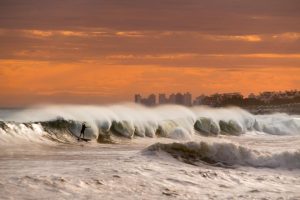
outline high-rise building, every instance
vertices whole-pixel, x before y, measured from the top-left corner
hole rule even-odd
[[[150,94],[147,100],[147,104],[148,106],[152,106],[156,105],[156,95],[154,94]]]
[[[188,106],[192,106],[192,95],[188,92],[184,94],[183,97],[183,105]]]
[[[161,104],[165,104],[168,103],[168,99],[167,99],[165,94],[159,94],[159,100],[158,98],[159,102],[157,103]]]
[[[184,97],[181,93],[177,93],[175,96],[175,103],[180,105],[184,105]]]
[[[175,94],[172,93],[169,97],[168,103],[173,104],[177,103],[176,102],[176,98]]]
[[[139,94],[135,94],[134,99],[135,97],[135,103],[139,103],[147,106],[152,106],[156,105],[156,98],[155,94],[152,94],[147,97],[149,98],[141,98],[143,97]]]
[[[135,97],[135,103],[142,103],[142,98],[140,94],[135,94],[134,99]]]

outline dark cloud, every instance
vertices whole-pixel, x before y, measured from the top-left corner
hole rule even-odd
[[[179,0],[132,0],[128,1],[120,0],[112,0],[108,1],[100,0],[54,0],[50,1],[44,0],[2,0],[0,3],[0,23],[2,28],[31,29],[77,29],[91,27],[105,28],[121,30],[143,30],[160,31],[164,30],[183,31],[198,31],[207,33],[222,34],[249,34],[283,32],[300,32],[300,26],[299,22],[300,12],[300,1],[296,0],[189,0],[185,1]]]
[[[140,32],[130,33],[122,32],[122,34],[111,30],[103,35],[93,35],[93,29],[88,32],[59,32],[55,31],[39,32],[19,30],[7,31],[0,37],[1,48],[0,53],[0,59],[18,59],[41,60],[65,62],[77,62],[83,60],[102,60],[103,62],[119,64],[165,64],[167,59],[161,57],[170,58],[168,63],[185,62],[185,65],[194,66],[198,61],[202,66],[208,59],[211,64],[215,59],[220,66],[225,57],[217,57],[205,56],[213,54],[220,55],[255,54],[299,54],[300,50],[300,33],[277,35],[269,34],[265,35],[227,36],[199,34],[198,32],[169,32],[165,33],[159,32]],[[184,56],[180,59],[172,59],[172,56],[178,56],[178,54],[196,54],[196,58],[193,56],[188,57]],[[231,56],[228,60],[234,60],[235,56]],[[241,60],[236,59],[238,63]]]

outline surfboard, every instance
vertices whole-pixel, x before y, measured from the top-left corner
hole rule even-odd
[[[91,141],[91,139],[83,138],[81,138],[77,137],[78,141],[82,140],[83,141],[87,142]]]

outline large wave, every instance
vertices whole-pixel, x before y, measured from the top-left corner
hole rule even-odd
[[[188,108],[174,105],[160,106],[152,108],[148,108],[134,104],[123,104],[125,105],[97,106],[61,105],[39,106],[21,110],[0,112],[1,119],[0,124],[0,141],[4,142],[19,141],[23,140],[41,142],[45,141],[66,142],[73,142],[79,134],[82,122],[86,122],[90,127],[86,132],[86,137],[97,140],[100,142],[109,142],[112,136],[119,136],[127,138],[140,137],[164,137],[178,139],[190,140],[194,134],[211,135],[225,134],[230,135],[239,135],[247,133],[249,131],[258,131],[266,134],[285,135],[300,135],[300,118],[297,116],[293,116],[285,114],[253,115],[243,109],[235,107],[225,108],[220,108],[198,107]]]
[[[231,143],[226,142],[224,143],[212,143],[202,142],[198,143],[194,142],[189,142],[187,143],[177,143],[165,144],[157,143],[147,148],[146,152],[156,152],[163,151],[168,153],[174,157],[186,163],[196,165],[200,162],[203,162],[218,166],[233,166],[238,165],[256,167],[279,168],[290,168],[288,169],[300,168],[300,150],[291,152],[287,151],[274,153],[275,152],[261,152]]]

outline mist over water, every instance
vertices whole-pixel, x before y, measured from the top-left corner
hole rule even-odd
[[[22,128],[22,123],[35,125],[31,129],[35,132],[34,127],[40,126],[42,122],[48,122],[60,119],[71,122],[71,126],[67,128],[76,136],[80,129],[81,123],[86,122],[90,128],[86,130],[89,137],[96,138],[101,134],[115,132],[124,137],[131,138],[134,136],[147,137],[156,137],[154,136],[189,138],[193,134],[216,135],[222,134],[233,135],[241,135],[253,131],[274,135],[300,135],[300,117],[279,113],[264,115],[253,115],[243,109],[236,107],[221,108],[197,107],[188,108],[183,106],[171,105],[161,106],[150,108],[134,104],[124,104],[120,105],[100,106],[62,105],[56,105],[38,106],[11,112],[7,111],[3,112],[1,116],[2,124],[11,124],[6,128],[11,128],[15,126]],[[21,135],[20,131],[17,127],[14,131]],[[5,132],[4,126],[1,126],[2,132]],[[39,128],[44,130],[42,126]]]
[[[209,198],[212,192],[221,199],[227,198],[230,190],[240,194],[246,199],[267,196],[277,198],[282,191],[295,197],[299,194],[300,176],[300,116],[278,113],[263,115],[254,115],[238,107],[214,108],[202,106],[189,108],[176,105],[169,105],[153,107],[146,107],[134,104],[120,104],[104,106],[78,105],[45,105],[13,110],[0,110],[0,161],[3,169],[0,173],[0,194],[22,199],[25,195],[20,192],[23,187],[27,190],[35,188],[35,193],[25,193],[27,199],[36,198],[53,197],[53,191],[59,192],[60,196],[67,200],[71,196],[75,198],[84,193],[87,197],[95,199],[104,194],[112,199],[135,195],[136,190],[143,191],[146,199],[152,199],[153,191],[157,192],[157,197],[161,198],[178,195],[182,199],[196,199],[201,195],[206,194],[205,198]],[[85,138],[90,138],[90,143],[78,139],[83,122],[89,127],[85,132]],[[270,191],[268,185],[276,183]]]
[[[33,107],[16,111],[2,113],[2,120],[0,126],[0,144],[4,146],[9,146],[32,143],[45,144],[75,144],[79,135],[82,123],[86,123],[89,128],[86,130],[85,137],[97,143],[112,143],[115,141],[121,142],[127,140],[135,140],[138,138],[170,138],[184,143],[188,141],[197,143],[197,136],[206,136],[210,137],[227,136],[238,137],[257,136],[258,140],[260,135],[272,138],[273,135],[284,136],[293,136],[300,137],[300,120],[299,116],[293,116],[282,113],[277,113],[265,115],[254,115],[238,107],[219,108],[201,107],[193,107],[189,108],[175,105],[170,105],[154,107],[150,108],[134,104],[120,104],[122,105],[99,106],[65,105],[50,105]],[[231,152],[231,154],[221,154],[229,159],[234,155],[241,154],[240,148],[231,148],[237,144],[233,143],[226,143],[216,144],[209,142],[203,142],[209,147],[222,146],[222,151]],[[263,160],[260,155],[256,155],[251,147],[244,147],[243,153],[239,156],[249,160],[249,156],[255,160],[247,163],[251,166],[272,166],[270,165],[263,165],[258,161]],[[299,167],[299,153],[291,152],[291,161],[295,157],[297,161],[294,167]],[[232,164],[245,164],[244,160],[239,158],[234,162],[228,161]],[[210,152],[216,152],[215,148],[208,148]],[[286,166],[280,162],[273,166]],[[191,145],[187,145],[184,147],[190,150]],[[287,151],[283,151],[278,153],[284,155]],[[216,155],[214,154],[209,154],[211,159]],[[276,154],[270,156],[280,157]],[[217,160],[223,160],[218,157]],[[199,158],[199,151],[197,154]]]

